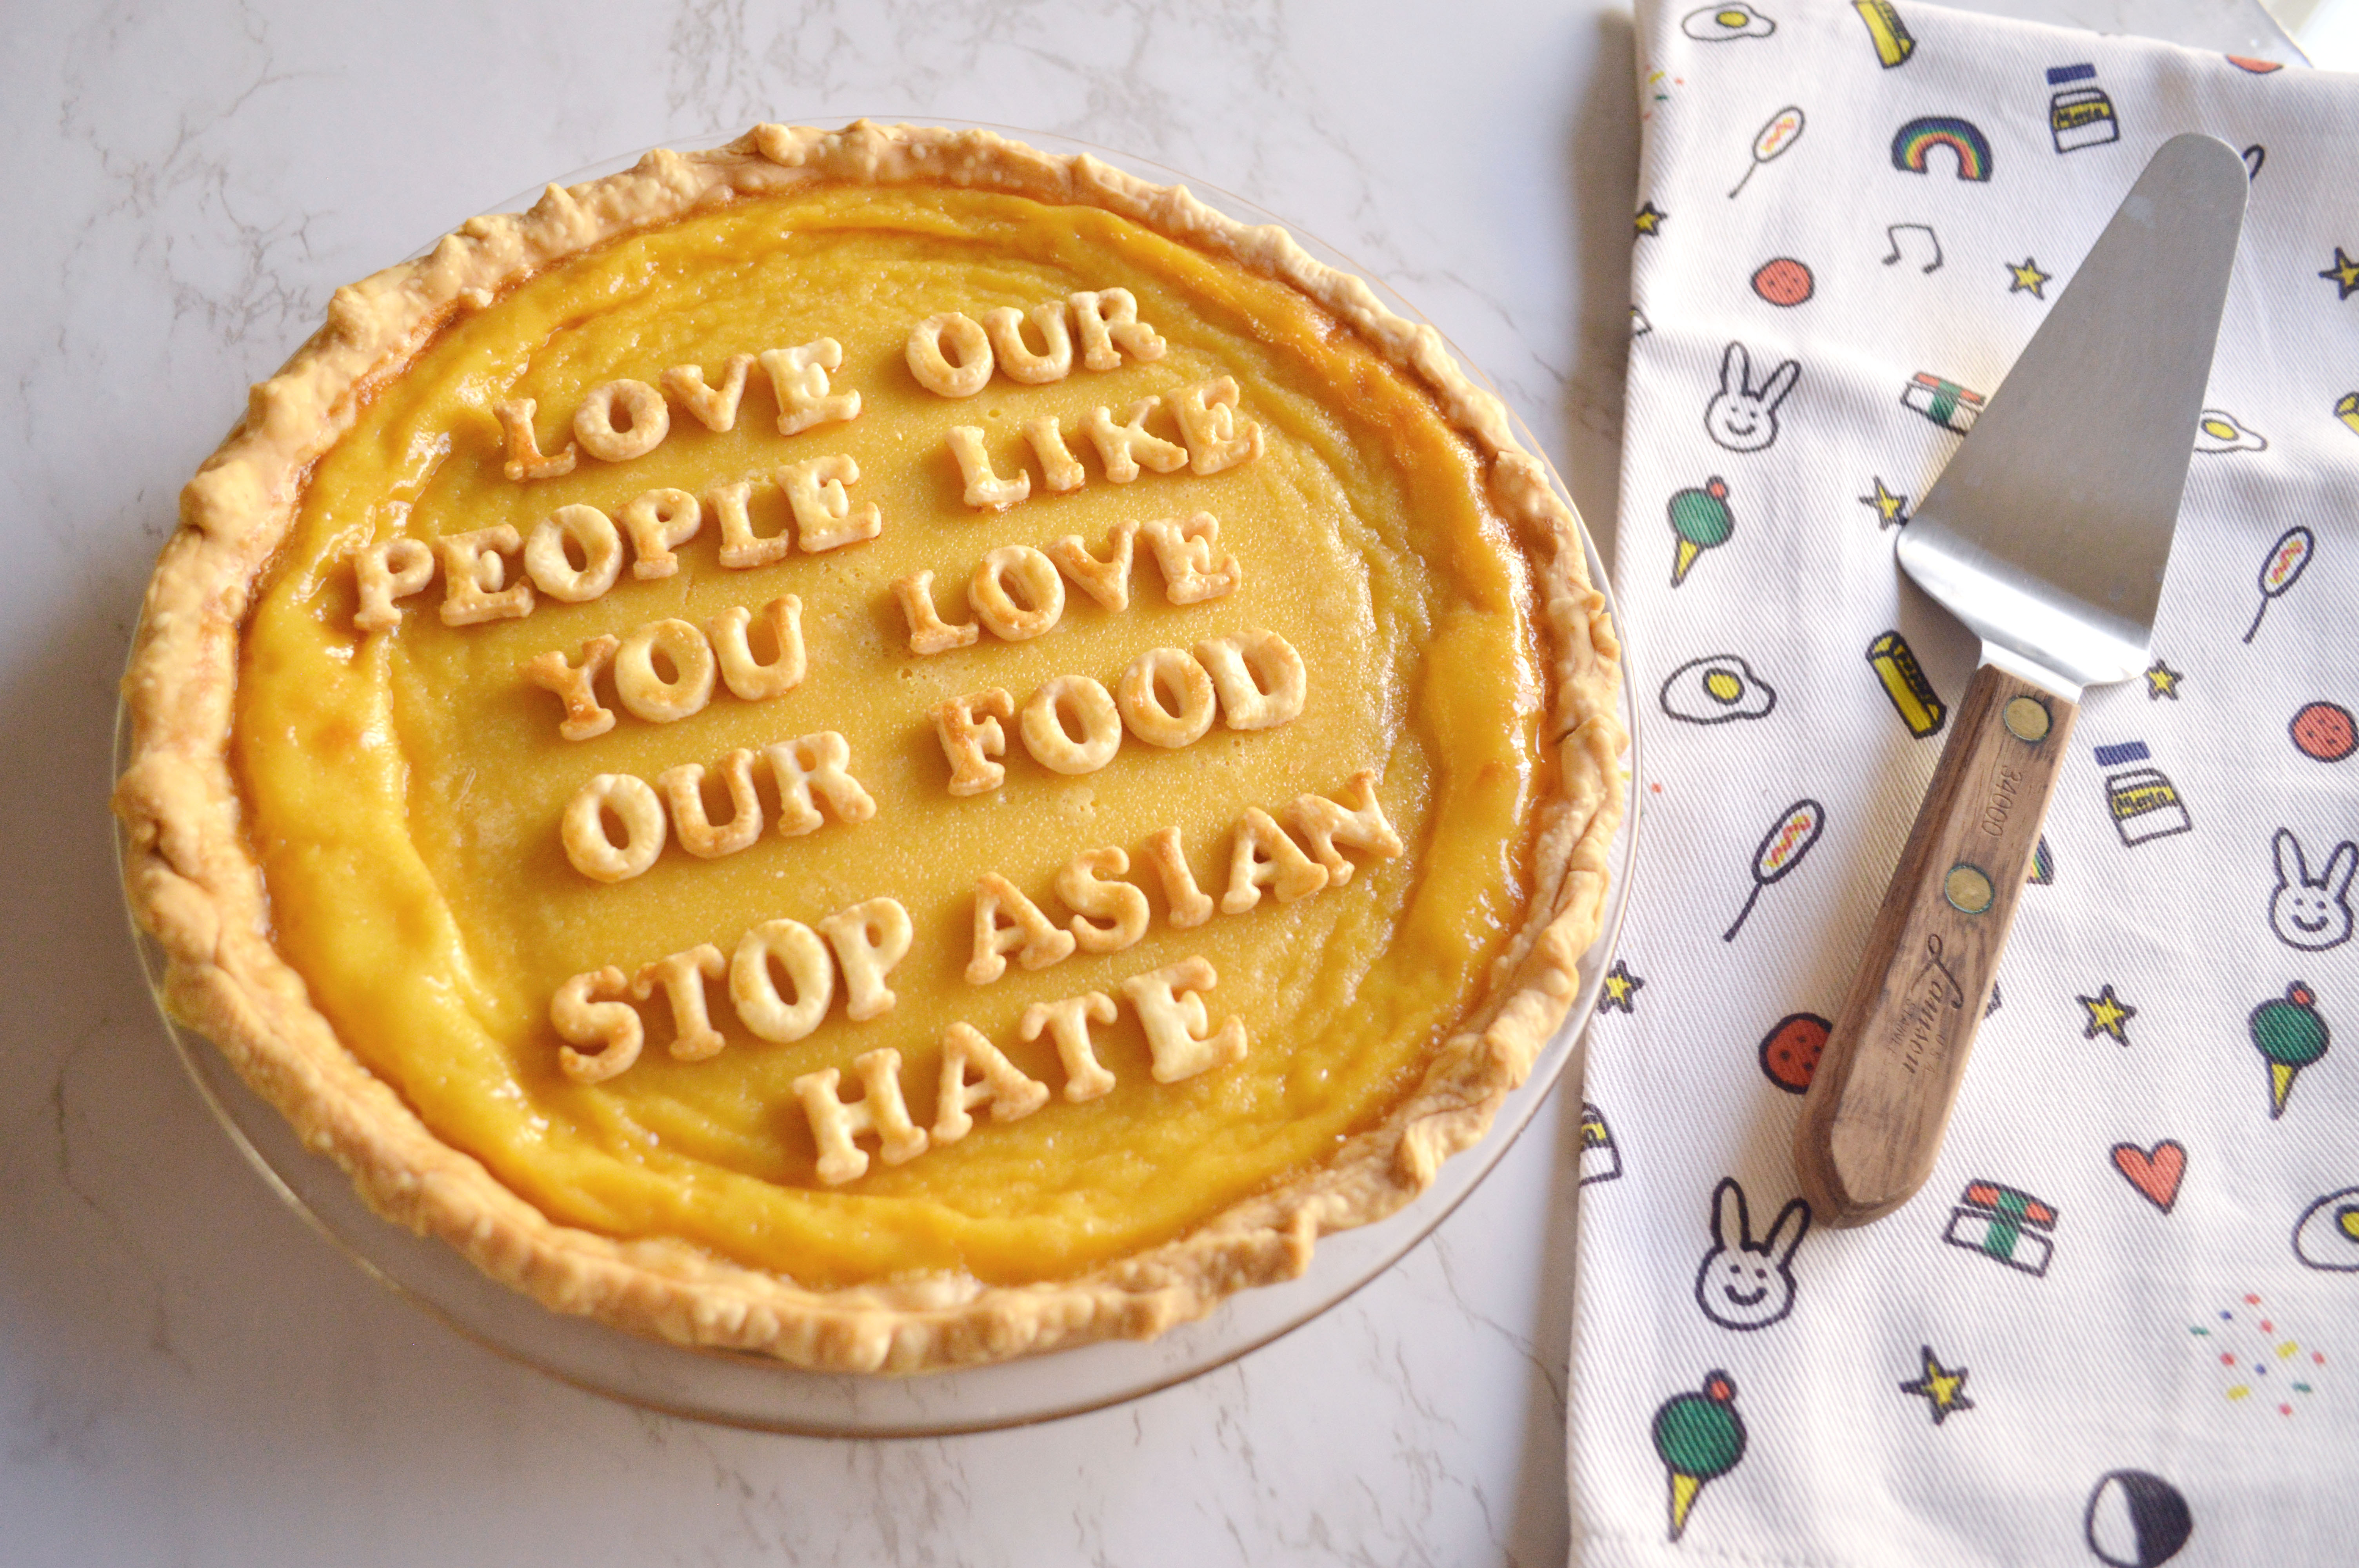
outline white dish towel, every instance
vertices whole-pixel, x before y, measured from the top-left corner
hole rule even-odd
[[[1586,1564],[2321,1564],[2359,1561],[2359,80],[1877,0],[1639,1],[1642,159],[1617,573],[1647,740],[1637,897],[1590,1043],[1569,1450],[1576,1562]],[[1909,1206],[1863,1230],[1815,1226],[1798,1198],[1789,1147],[1801,1092],[1977,655],[1973,641],[1897,573],[1897,534],[2158,145],[2195,129],[2245,151],[2253,194],[2146,675],[2089,694],[1939,1167]]]

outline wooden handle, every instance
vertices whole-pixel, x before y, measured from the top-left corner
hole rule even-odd
[[[1818,1220],[1840,1226],[1864,1224],[1903,1205],[1930,1173],[2006,938],[2077,710],[2075,704],[1985,665],[1969,687],[1809,1091],[1795,1140],[1800,1185]]]

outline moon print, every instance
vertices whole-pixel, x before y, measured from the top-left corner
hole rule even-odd
[[[2169,1483],[2147,1472],[2125,1468],[2104,1476],[2091,1493],[2084,1519],[2084,1536],[2093,1553],[2110,1568],[2155,1568],[2177,1554],[2191,1534],[2193,1518],[2184,1496]]]

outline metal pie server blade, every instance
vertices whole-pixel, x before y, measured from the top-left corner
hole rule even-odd
[[[1896,554],[1908,576],[1985,641],[1984,659],[2070,698],[2085,687],[2125,679],[2143,669],[2250,183],[2243,159],[2222,140],[2190,133],[2171,139],[2157,152],[1903,532]]]
[[[1896,554],[1907,573],[1984,640],[1984,659],[1951,719],[1950,735],[1812,1080],[1796,1133],[1797,1173],[1816,1217],[1837,1225],[1866,1223],[1903,1205],[1931,1172],[2085,687],[2126,679],[2143,669],[2249,187],[2244,161],[2223,142],[2182,135],[2155,155],[1904,532]]]

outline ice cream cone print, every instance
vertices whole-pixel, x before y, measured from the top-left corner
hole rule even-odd
[[[2269,1067],[2272,1120],[2282,1118],[2293,1084],[2299,1072],[2325,1056],[2331,1041],[2329,1027],[2317,1008],[2315,993],[2305,982],[2297,981],[2289,985],[2283,998],[2264,1000],[2249,1014],[2248,1024],[2252,1044]]]
[[[1682,1536],[1703,1484],[1727,1473],[1743,1458],[1747,1440],[1745,1423],[1733,1406],[1736,1391],[1732,1379],[1723,1370],[1708,1372],[1700,1391],[1676,1394],[1657,1410],[1652,1425],[1653,1443],[1667,1471],[1669,1486],[1669,1539],[1676,1543]]]
[[[1671,1489],[1670,1516],[1670,1539],[1676,1542],[1683,1533],[1689,1514],[1701,1490],[1702,1480],[1694,1475],[1673,1471],[1669,1476]]]
[[[1680,490],[1672,496],[1667,505],[1668,519],[1678,539],[1672,586],[1679,587],[1702,551],[1724,544],[1734,531],[1734,514],[1727,503],[1729,490],[1725,481],[1714,474],[1701,486]]]

